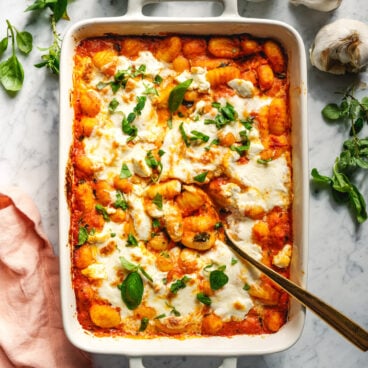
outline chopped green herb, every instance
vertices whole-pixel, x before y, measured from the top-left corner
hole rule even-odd
[[[261,164],[266,165],[273,160],[271,159],[273,158],[268,158],[270,159],[257,159],[257,163]]]
[[[116,193],[116,201],[114,202],[114,206],[115,208],[119,208],[125,211],[128,209],[128,203],[125,198],[124,193],[120,192],[122,191],[117,190]]]
[[[132,175],[127,165],[128,164],[123,163],[122,166],[119,177],[120,177],[120,179],[128,178],[132,176]]]
[[[198,242],[207,242],[210,238],[210,234],[206,232],[201,232],[196,234],[195,234],[193,238],[193,241]]]
[[[224,272],[224,270],[223,270],[219,268],[219,269],[211,271],[209,277],[210,285],[212,290],[218,290],[228,283],[229,278],[228,277]]]
[[[119,103],[116,98],[113,98],[110,102],[108,106],[108,111],[111,113],[113,113],[116,109],[119,104]]]
[[[88,240],[88,231],[86,226],[79,226],[78,235],[78,241],[77,245],[81,245],[85,244]]]
[[[223,223],[221,222],[217,222],[214,227],[215,230],[217,230],[223,227]]]
[[[181,279],[179,279],[172,283],[170,287],[170,289],[171,293],[175,294],[181,289],[185,288],[186,287],[186,283],[191,279],[187,276],[185,276]]]
[[[110,221],[110,218],[108,213],[105,207],[104,207],[100,204],[96,204],[95,209],[96,207],[97,212],[101,214],[103,217],[103,218],[106,222]]]
[[[133,247],[138,246],[138,242],[136,238],[135,238],[133,234],[129,233],[128,236],[126,245],[129,247]]]
[[[209,145],[205,147],[205,150],[208,150],[206,151],[210,150],[213,145],[219,145],[220,142],[218,138],[216,138],[212,140]]]
[[[148,326],[149,322],[149,319],[147,317],[143,317],[141,320],[141,322],[139,330],[141,332],[145,331]]]
[[[248,291],[250,289],[250,285],[246,283],[243,287],[243,290]]]
[[[160,75],[156,75],[153,80],[153,83],[157,85],[161,84],[163,80],[163,79]]]
[[[231,104],[227,102],[225,106],[221,106],[221,104],[215,102],[211,105],[216,108],[220,112],[216,115],[215,119],[206,119],[203,124],[214,124],[218,130],[231,123],[235,121],[238,117],[238,115],[234,108]]]
[[[236,258],[232,258],[231,261],[231,265],[234,265],[238,263],[238,260]]]
[[[212,302],[209,296],[208,296],[202,292],[198,293],[197,293],[196,297],[198,301],[199,301],[203,304],[208,306],[211,305]]]
[[[187,147],[190,145],[189,139],[185,131],[183,125],[183,121],[179,126],[179,130],[181,134],[182,138],[184,142]]]
[[[193,178],[194,180],[200,183],[204,183],[206,179],[208,172],[208,171],[197,175]]]
[[[193,141],[197,141],[199,140],[204,142],[208,142],[209,138],[210,137],[198,131],[194,130],[191,131],[192,137],[190,137],[190,140]]]
[[[163,208],[163,198],[161,194],[157,193],[156,194],[153,199],[152,202],[156,205],[158,209],[162,210]]]

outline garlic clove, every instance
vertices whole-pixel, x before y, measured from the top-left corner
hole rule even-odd
[[[297,6],[299,5],[303,5],[309,8],[320,11],[326,12],[334,10],[338,8],[341,4],[342,0],[289,0],[290,3]]]
[[[311,47],[310,52],[310,58],[312,65],[320,70],[335,74],[357,73],[365,67],[368,63],[368,25],[360,21],[349,19],[341,19],[326,25],[319,30]]]

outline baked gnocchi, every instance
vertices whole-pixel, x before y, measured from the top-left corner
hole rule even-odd
[[[121,336],[139,338],[166,336],[176,338],[275,333],[287,322],[288,296],[238,258],[226,245],[224,231],[225,226],[244,248],[276,271],[288,276],[292,258],[293,240],[290,211],[292,203],[291,145],[290,134],[292,127],[289,115],[287,58],[281,45],[270,39],[262,39],[244,35],[210,36],[173,35],[159,37],[111,36],[82,40],[77,48],[74,60],[73,88],[71,101],[74,109],[73,138],[68,169],[68,201],[70,209],[70,237],[73,282],[79,321],[83,328],[99,336]]]

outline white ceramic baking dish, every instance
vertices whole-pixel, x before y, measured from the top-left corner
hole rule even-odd
[[[221,356],[225,358],[223,367],[236,367],[236,356],[266,354],[284,350],[292,346],[301,335],[305,317],[305,309],[293,299],[291,303],[289,321],[275,334],[257,336],[211,337],[180,340],[169,338],[160,338],[149,340],[122,338],[97,337],[83,330],[77,321],[74,291],[72,290],[70,251],[68,243],[69,215],[65,192],[65,169],[67,165],[69,149],[72,141],[72,133],[73,111],[70,102],[70,94],[72,87],[73,57],[76,45],[84,38],[108,34],[133,35],[154,35],[171,33],[204,35],[219,34],[226,35],[248,33],[258,37],[270,37],[279,41],[284,47],[288,56],[290,81],[290,103],[292,123],[294,196],[293,210],[295,247],[292,260],[291,271],[291,280],[305,287],[307,261],[308,229],[308,194],[307,125],[306,111],[307,89],[305,49],[301,38],[293,28],[286,24],[277,21],[243,18],[238,15],[237,0],[218,0],[223,6],[224,10],[221,16],[217,17],[194,18],[150,17],[143,15],[142,10],[147,3],[161,2],[158,0],[129,0],[126,16],[111,18],[98,18],[78,23],[71,27],[65,35],[62,48],[60,75],[60,159],[59,205],[60,227],[60,256],[62,311],[65,331],[71,342],[78,347],[89,352],[127,355],[130,359],[130,366],[143,367],[140,357],[158,355],[184,355]]]

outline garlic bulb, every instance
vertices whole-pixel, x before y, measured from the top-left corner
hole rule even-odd
[[[291,4],[298,5],[303,5],[309,8],[325,12],[331,11],[337,9],[340,5],[342,1],[343,0],[289,0]]]
[[[325,26],[320,29],[316,36],[313,44],[310,50],[310,59],[312,64],[319,69],[334,74],[344,74],[348,72],[357,73],[368,64],[368,25],[360,21],[348,19],[340,19]]]

